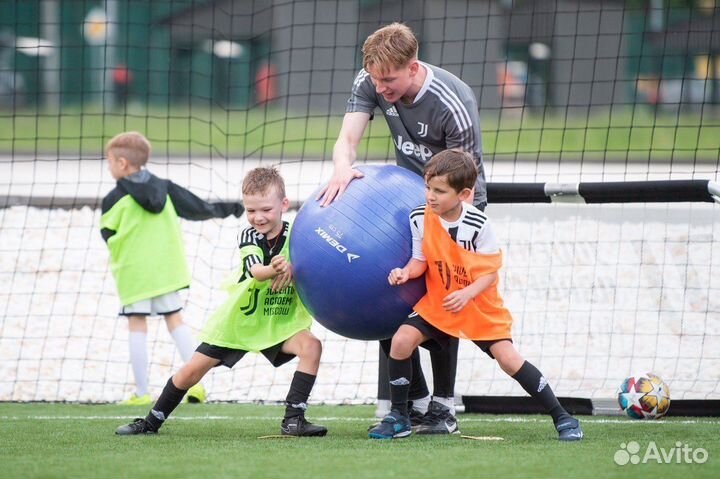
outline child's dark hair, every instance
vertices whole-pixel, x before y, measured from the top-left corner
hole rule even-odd
[[[457,192],[459,192],[466,188],[472,189],[475,185],[478,174],[477,166],[471,154],[459,149],[448,149],[434,155],[426,165],[424,171],[425,182],[437,176],[446,176],[449,185]]]
[[[243,181],[242,190],[242,194],[260,194],[267,193],[272,186],[275,186],[276,190],[281,199],[286,197],[284,181],[278,170],[274,167],[257,167],[247,173]]]

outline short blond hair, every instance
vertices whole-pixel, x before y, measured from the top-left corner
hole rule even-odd
[[[269,194],[271,187],[274,186],[281,199],[286,197],[285,184],[283,179],[276,167],[257,167],[247,173],[243,181],[242,188],[243,195],[260,194]]]
[[[363,57],[363,66],[365,70],[375,68],[384,73],[393,69],[404,67],[411,61],[417,58],[418,50],[418,42],[411,29],[403,24],[395,22],[379,29],[369,36],[362,47]]]
[[[132,165],[136,167],[142,167],[148,162],[151,151],[151,145],[145,136],[138,132],[132,131],[118,134],[108,141],[106,145],[106,156],[111,152],[117,158],[123,157]]]

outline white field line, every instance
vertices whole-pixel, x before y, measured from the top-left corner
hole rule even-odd
[[[642,421],[619,419],[611,419],[585,418],[581,417],[581,423],[602,424],[621,424],[626,425],[630,424],[639,425],[644,424],[661,425],[684,424],[696,424],[714,426],[720,426],[720,419],[691,419],[675,421]],[[73,416],[0,416],[1,421],[40,420],[133,420],[137,415],[95,416],[85,416],[81,415]],[[250,420],[255,421],[260,420],[277,421],[279,417],[273,416],[171,416],[169,420],[187,421],[222,420]],[[547,418],[534,418],[516,417],[498,418],[466,417],[460,416],[459,422],[464,423],[474,422],[481,423],[535,423],[548,422]],[[313,417],[314,421],[337,422],[365,422],[377,420],[371,417]]]

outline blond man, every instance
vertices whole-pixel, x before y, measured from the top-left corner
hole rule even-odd
[[[449,148],[459,148],[471,154],[479,173],[469,202],[483,211],[487,201],[478,105],[472,89],[460,79],[448,71],[418,60],[418,42],[412,31],[404,24],[394,23],[379,29],[367,38],[363,46],[363,68],[355,78],[340,132],[333,151],[334,173],[328,185],[319,198],[325,207],[343,193],[352,180],[362,177],[362,173],[352,168],[357,156],[357,148],[377,108],[381,111],[388,125],[394,145],[397,164],[422,176],[425,165],[434,155]],[[413,357],[414,383],[409,394],[413,403],[411,418],[418,434],[444,434],[458,432],[458,427],[454,415],[454,389],[457,364],[458,342],[454,337],[446,350],[431,352],[434,381],[433,401],[428,404],[427,389],[417,353]],[[386,356],[389,350],[389,340],[380,343]],[[428,408],[424,418],[419,415]],[[383,360],[381,355],[381,378]]]

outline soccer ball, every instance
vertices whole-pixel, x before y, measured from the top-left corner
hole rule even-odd
[[[646,373],[632,376],[625,379],[618,390],[618,400],[620,407],[630,418],[637,419],[655,419],[663,417],[668,411],[670,406],[670,394],[669,389],[662,379],[656,375],[651,373]]]

